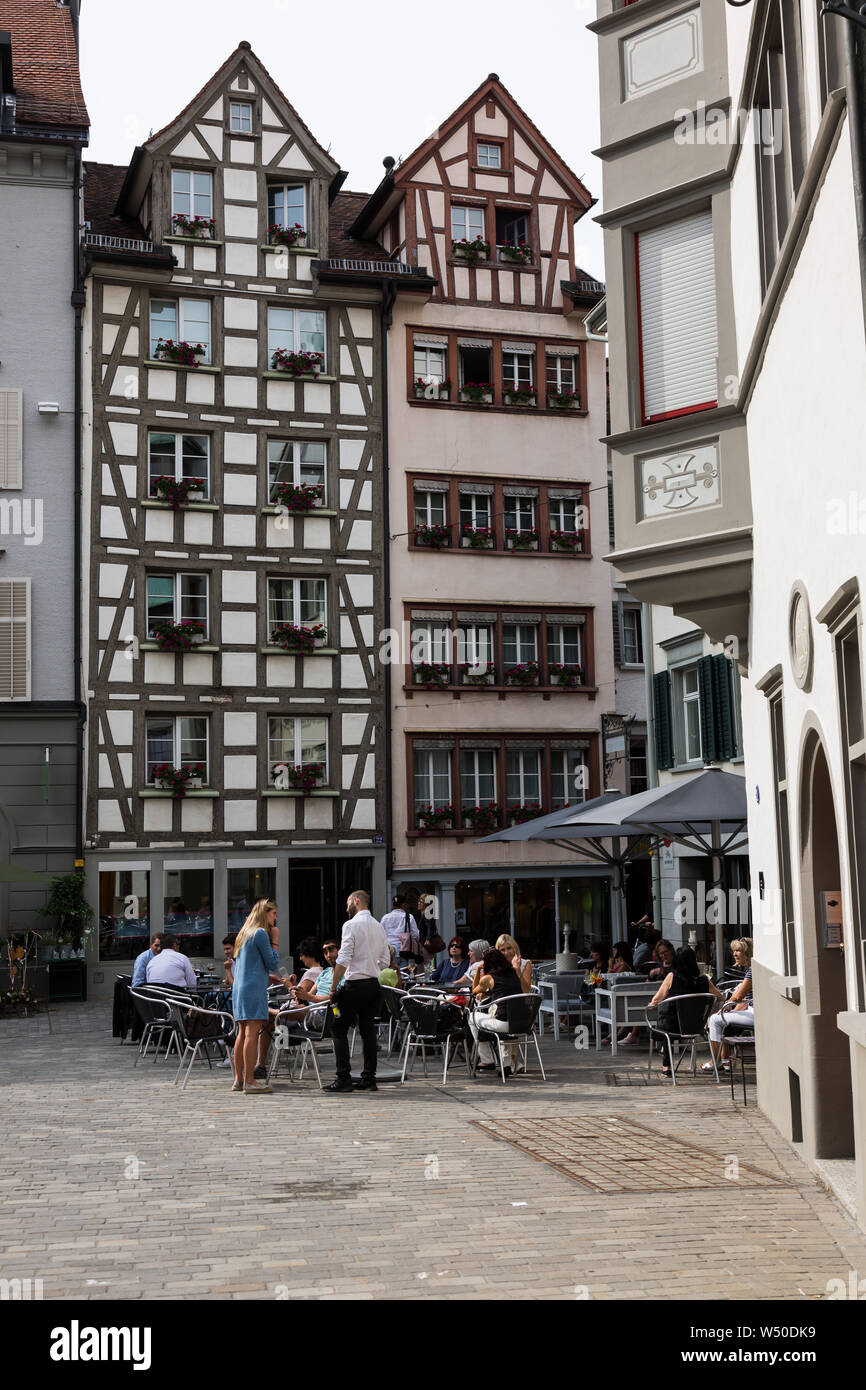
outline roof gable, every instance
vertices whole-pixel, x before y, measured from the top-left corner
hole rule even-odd
[[[88,128],[88,116],[82,91],[72,18],[69,7],[57,5],[56,0],[2,0],[0,7],[0,29],[11,32],[13,80],[17,101],[16,124],[23,127],[29,126],[72,129],[78,131]]]

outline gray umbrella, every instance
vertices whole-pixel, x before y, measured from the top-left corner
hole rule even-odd
[[[748,845],[746,778],[707,766],[703,771],[618,801],[605,812],[611,824],[668,840],[712,857],[713,890],[721,887],[723,858]],[[591,828],[592,814],[581,807],[560,824],[560,832],[564,839],[584,826]],[[724,958],[724,924],[721,918],[716,924],[716,968],[720,971]]]

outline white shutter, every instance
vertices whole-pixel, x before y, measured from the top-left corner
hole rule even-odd
[[[26,579],[0,579],[0,700],[28,700],[30,695],[30,581]]]
[[[22,485],[22,392],[17,389],[2,389],[0,393],[0,488],[11,488],[20,489]]]
[[[644,421],[717,403],[717,320],[711,211],[707,211],[643,232],[638,235],[638,254],[643,404]]]

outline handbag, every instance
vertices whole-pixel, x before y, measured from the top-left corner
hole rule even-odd
[[[425,943],[425,950],[430,955],[434,955],[447,949],[445,942],[439,934],[435,930]]]
[[[415,959],[420,959],[422,955],[422,950],[418,936],[412,934],[410,916],[407,909],[405,916],[405,925],[406,929],[399,937],[400,949],[400,954]]]

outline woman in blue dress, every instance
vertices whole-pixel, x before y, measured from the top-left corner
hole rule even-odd
[[[233,1092],[266,1093],[273,1089],[265,1082],[257,1081],[254,1075],[259,1035],[268,1018],[268,1000],[267,991],[269,976],[278,963],[277,947],[280,932],[276,926],[277,908],[273,900],[263,899],[256,903],[238,934],[234,944],[233,985],[232,994],[233,1012],[239,1030],[234,1050],[234,1077]]]

